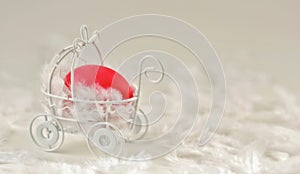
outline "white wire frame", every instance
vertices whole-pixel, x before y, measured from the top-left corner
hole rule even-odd
[[[165,73],[164,67],[160,61],[156,58],[151,55],[144,56],[140,61],[139,66],[138,74],[134,77],[132,83],[136,79],[138,79],[138,85],[133,97],[127,99],[121,100],[85,100],[78,98],[74,97],[75,95],[74,84],[75,86],[74,79],[74,72],[76,59],[79,59],[80,50],[89,44],[92,44],[97,51],[98,54],[101,61],[99,65],[103,65],[104,63],[100,50],[95,42],[96,42],[99,37],[99,34],[96,30],[90,39],[88,36],[87,26],[83,25],[80,30],[81,34],[81,39],[78,38],[74,40],[73,44],[65,48],[58,52],[54,59],[56,59],[55,63],[50,72],[48,82],[48,86],[46,90],[42,89],[42,93],[48,98],[48,104],[50,108],[51,113],[56,117],[62,120],[77,122],[80,121],[74,118],[67,118],[60,116],[56,114],[55,105],[52,99],[57,99],[74,102],[78,102],[94,104],[99,105],[107,105],[105,106],[131,103],[135,102],[133,118],[135,118],[136,114],[138,110],[140,93],[141,93],[141,86],[142,80],[141,76],[144,74],[149,81],[153,83],[160,83],[164,77]],[[56,95],[52,93],[52,82],[54,75],[54,73],[59,66],[62,61],[68,57],[66,56],[72,54],[71,63],[72,61],[71,68],[71,81],[70,79],[71,87],[71,97],[67,96],[62,96]],[[161,69],[162,70],[154,70],[143,68],[143,64],[146,59],[152,59],[157,62]],[[153,81],[148,77],[148,73],[152,71],[161,73],[161,77],[157,80]],[[121,116],[122,119],[126,121],[133,122],[126,119]]]
[[[79,54],[82,49],[89,44],[92,44],[95,48],[101,60],[101,66],[104,63],[101,54],[100,50],[95,42],[98,37],[99,37],[98,32],[94,32],[93,36],[89,40],[86,26],[81,26],[81,39],[78,38],[74,40],[73,45],[66,47],[57,53],[58,54],[54,57],[55,63],[50,72],[48,80],[48,84],[46,89],[42,89],[41,92],[47,97],[48,101],[48,105],[50,108],[50,112],[56,117],[62,120],[68,121],[72,121],[74,122],[79,120],[72,118],[65,118],[56,114],[55,103],[54,105],[53,99],[57,99],[74,102],[78,102],[94,104],[99,105],[107,105],[105,106],[120,104],[126,104],[136,102],[135,105],[137,105],[138,100],[140,93],[135,93],[133,97],[127,99],[119,100],[85,100],[78,98],[74,97],[75,96],[74,87],[75,83],[74,82],[74,77],[75,61],[79,58]],[[59,66],[62,61],[68,57],[66,56],[72,54],[71,63],[72,61],[71,68],[71,95],[72,97],[66,96],[62,96],[53,94],[52,89],[52,83],[55,73],[54,73]],[[138,88],[140,88],[140,82]]]

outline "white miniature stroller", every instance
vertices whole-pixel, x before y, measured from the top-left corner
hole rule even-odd
[[[37,115],[32,121],[30,125],[30,134],[32,139],[37,146],[47,151],[53,151],[59,148],[63,144],[65,133],[77,133],[83,130],[89,130],[83,133],[88,136],[88,146],[93,150],[92,145],[97,149],[106,153],[122,153],[123,143],[142,138],[146,134],[148,127],[148,119],[142,110],[138,109],[138,105],[140,94],[141,74],[145,73],[142,69],[143,59],[141,59],[138,77],[138,86],[134,88],[119,74],[110,68],[103,66],[103,62],[100,51],[95,42],[99,36],[96,31],[89,40],[86,26],[81,26],[81,39],[76,39],[72,45],[63,49],[54,57],[53,62],[50,68],[46,68],[43,77],[45,81],[42,91],[46,98],[44,105],[47,113]],[[98,55],[99,64],[90,64],[82,54],[83,50],[87,48],[93,48]],[[108,76],[112,77],[108,80]],[[157,61],[162,66],[158,59]]]

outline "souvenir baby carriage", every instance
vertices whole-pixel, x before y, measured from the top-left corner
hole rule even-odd
[[[205,145],[213,136],[217,129],[223,115],[225,100],[225,80],[222,66],[214,49],[204,35],[191,25],[175,18],[161,15],[150,14],[125,18],[104,28],[100,32],[96,32],[89,38],[86,26],[81,28],[81,39],[76,39],[72,45],[60,51],[50,64],[44,68],[42,92],[45,96],[44,107],[47,113],[37,115],[30,124],[30,134],[35,144],[46,151],[52,151],[58,149],[64,141],[65,133],[83,133],[87,138],[90,149],[94,152],[104,152],[122,159],[139,160],[152,159],[168,153],[178,147],[191,132],[197,120],[200,108],[199,92],[200,86],[197,84],[201,81],[197,65],[202,65],[211,85],[212,101],[207,120],[201,129],[200,145]],[[124,77],[108,65],[109,61],[105,61],[105,66],[101,54],[106,58],[116,48],[121,44],[132,39],[137,39],[143,37],[152,37],[156,39],[164,39],[162,43],[171,41],[177,43],[176,47],[172,43],[172,51],[177,52],[174,48],[186,48],[188,52],[184,60],[161,49],[160,44],[155,45],[158,49],[143,51],[126,58],[118,68]],[[144,86],[148,87],[141,94],[141,90]],[[142,107],[146,112],[141,111]],[[141,84],[142,76],[144,80]],[[145,102],[145,98],[150,99]]]
[[[81,39],[76,39],[71,46],[65,48],[58,53],[53,60],[51,65],[45,68],[43,77],[44,83],[42,91],[46,98],[44,105],[47,113],[37,115],[32,121],[30,125],[30,134],[32,139],[37,146],[47,151],[53,151],[59,148],[63,144],[65,133],[77,133],[83,130],[87,137],[89,147],[93,146],[97,149],[106,153],[121,153],[124,143],[136,140],[142,138],[146,133],[148,128],[148,124],[147,116],[138,107],[140,92],[143,59],[140,63],[140,69],[137,78],[138,84],[136,88],[129,84],[125,78],[117,72],[110,68],[103,65],[102,57],[96,42],[99,35],[96,31],[89,39],[87,31],[87,26],[81,27]],[[96,56],[92,56],[84,55],[85,50],[93,50]],[[96,60],[91,61],[91,57]]]

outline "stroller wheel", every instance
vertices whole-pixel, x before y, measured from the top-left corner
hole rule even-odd
[[[57,149],[62,145],[64,138],[64,134],[62,126],[58,120],[54,117],[49,115],[50,114],[40,114],[35,117],[32,121],[30,125],[30,134],[33,141],[37,146],[46,151],[53,151]]]
[[[90,127],[87,134],[88,136],[88,145],[90,150],[96,155],[105,153],[113,156],[117,156],[122,153],[123,148],[125,141],[124,137],[122,133],[117,127],[110,123],[106,122],[100,122],[95,124]]]

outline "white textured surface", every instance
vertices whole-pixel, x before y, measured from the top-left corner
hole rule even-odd
[[[30,140],[28,132],[28,125],[33,113],[37,113],[38,107],[36,95],[26,88],[16,87],[1,90],[1,106],[0,157],[0,171],[4,173],[41,173],[45,172],[52,173],[152,173],[156,172],[167,173],[250,173],[298,173],[300,160],[300,133],[299,104],[296,97],[285,88],[271,81],[267,76],[249,71],[234,64],[226,64],[225,68],[228,82],[228,93],[226,110],[222,124],[214,139],[207,145],[203,147],[197,147],[198,134],[194,133],[177,150],[166,156],[152,161],[140,162],[122,161],[111,158],[97,160],[88,152],[84,137],[68,135],[65,143],[60,151],[53,153],[45,153],[37,149]]]

